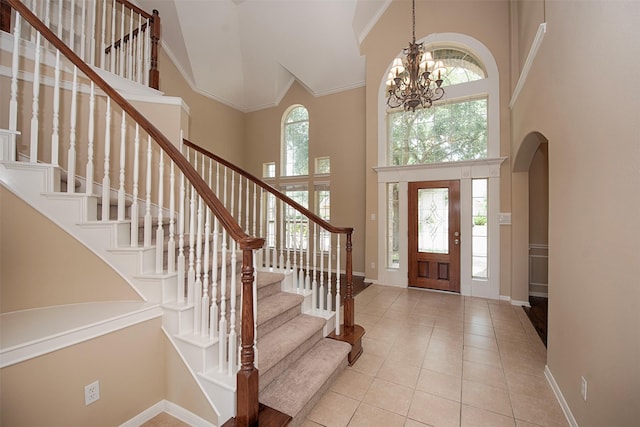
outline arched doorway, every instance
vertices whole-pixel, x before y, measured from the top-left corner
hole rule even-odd
[[[532,132],[524,139],[516,156],[513,169],[514,175],[520,177],[515,181],[520,183],[518,190],[527,194],[521,194],[520,203],[521,220],[518,227],[520,239],[514,243],[514,263],[521,267],[526,264],[526,281],[527,299],[529,307],[525,303],[525,310],[546,346],[548,302],[548,240],[549,184],[548,159],[549,155],[547,139],[541,134],[537,132]],[[521,277],[524,269],[520,268]]]

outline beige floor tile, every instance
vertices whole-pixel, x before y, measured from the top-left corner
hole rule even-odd
[[[516,419],[546,427],[566,427],[568,423],[557,401],[549,401],[546,399],[538,399],[525,395],[516,393],[512,393],[511,398],[513,413]]]
[[[465,346],[463,350],[463,360],[479,363],[481,363],[499,368],[502,367],[500,355],[499,353],[494,351],[482,349],[481,348]]]
[[[407,418],[405,422],[404,427],[432,427],[425,424],[421,423],[417,421]]]
[[[426,369],[422,369],[415,389],[437,395],[455,401],[461,401],[461,378]]]
[[[424,369],[429,369],[438,372],[459,377],[463,376],[462,375],[462,358],[457,356],[451,355],[451,357],[433,356],[428,353],[424,360],[422,367]]]
[[[463,404],[461,412],[461,427],[515,427],[515,420],[511,417],[506,416],[491,412],[471,406]]]
[[[358,408],[351,421],[348,425],[351,427],[402,427],[405,421],[405,417],[379,408],[362,403]]]
[[[351,369],[371,376],[375,376],[382,365],[384,361],[383,357],[370,354],[363,352],[362,354],[354,364],[346,369]]]
[[[302,426],[300,427],[325,427],[312,421],[308,419],[302,424]]]
[[[463,374],[462,376],[463,380],[472,381],[499,388],[507,389],[507,384],[505,380],[505,376],[502,368],[499,368],[481,363],[467,361],[463,361]]]
[[[462,402],[467,405],[508,416],[513,416],[509,394],[505,389],[493,387],[480,383],[463,380],[462,389]]]
[[[401,415],[406,416],[410,405],[413,392],[412,388],[405,387],[391,382],[376,378],[373,382],[363,399],[363,403]]]
[[[546,361],[538,358],[531,358],[519,356],[512,356],[507,354],[502,356],[502,362],[505,374],[514,372],[527,374],[542,377],[544,377],[544,370]]]
[[[466,314],[465,312],[464,322],[469,323],[474,323],[486,326],[493,326],[491,317],[489,313],[485,314],[472,313]]]
[[[428,393],[416,391],[413,397],[410,408],[408,418],[436,427],[458,427],[460,422],[460,403]]]
[[[387,359],[383,364],[375,377],[404,386],[411,388],[415,388],[420,372],[420,366],[413,365],[400,360]]]
[[[552,389],[545,377],[538,376],[520,373],[521,372],[507,372],[506,377],[506,381],[509,392],[533,397],[534,398],[543,398],[547,400],[555,401],[556,399]]]
[[[516,427],[540,427],[540,425],[531,423],[521,420],[516,420]]]
[[[498,352],[498,345],[496,339],[477,335],[469,334],[464,334],[464,345],[474,347],[481,348],[493,351]]]
[[[308,419],[321,425],[326,426],[347,426],[358,406],[360,402],[359,401],[331,391],[328,391],[322,398],[310,413]]]
[[[382,357],[387,357],[392,347],[392,343],[371,338],[370,338],[365,335],[362,340],[363,350],[364,353],[370,354]]]
[[[372,382],[374,377],[372,376],[361,373],[352,369],[345,369],[342,373],[331,386],[331,390],[337,393],[339,393],[360,401],[363,399]]]
[[[491,327],[474,323],[470,323],[466,322],[468,323],[464,323],[464,332],[470,334],[478,335],[483,336],[494,338],[495,336],[493,327]]]

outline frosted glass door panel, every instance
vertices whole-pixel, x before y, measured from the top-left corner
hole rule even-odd
[[[418,252],[425,252],[445,254],[449,252],[449,188],[426,188],[418,190]]]

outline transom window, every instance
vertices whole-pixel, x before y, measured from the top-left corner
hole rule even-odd
[[[286,114],[283,121],[282,138],[283,163],[284,167],[282,171],[282,176],[297,176],[308,175],[309,166],[308,157],[309,135],[309,118],[307,109],[300,105],[292,107]]]

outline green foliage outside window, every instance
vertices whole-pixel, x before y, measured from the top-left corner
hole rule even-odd
[[[454,103],[438,105],[428,109],[423,109],[412,112],[397,111],[388,113],[390,159],[390,165],[408,165],[460,161],[487,158],[487,98]]]
[[[309,123],[308,112],[304,107],[300,106],[293,109],[288,115],[284,124],[283,135],[285,171],[284,176],[291,176],[308,175],[308,147]]]

